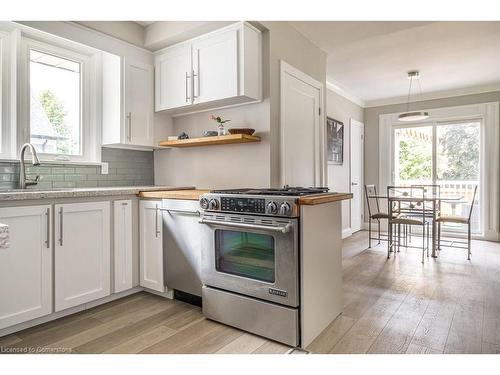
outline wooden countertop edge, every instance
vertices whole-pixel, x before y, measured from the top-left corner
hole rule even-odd
[[[162,199],[177,199],[194,200],[198,200],[201,195],[211,191],[207,189],[187,189],[185,190],[178,190],[156,191],[149,191],[141,192],[137,195],[141,198]]]
[[[324,194],[317,194],[300,197],[298,201],[300,205],[314,205],[321,204],[350,199],[352,199],[353,195],[352,193],[326,193]]]

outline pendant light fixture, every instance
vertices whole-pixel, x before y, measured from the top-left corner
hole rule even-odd
[[[411,92],[413,80],[417,80],[419,84],[420,94],[421,96],[421,90],[419,78],[420,76],[419,71],[408,71],[408,78],[410,81],[408,95],[407,104],[407,108],[406,112],[402,113],[398,116],[398,120],[403,122],[418,121],[424,120],[429,118],[429,113],[424,111],[410,111],[410,104]]]

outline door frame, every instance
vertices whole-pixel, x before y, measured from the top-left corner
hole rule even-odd
[[[360,187],[360,198],[361,206],[360,210],[361,218],[359,231],[364,229],[364,198],[363,194],[364,180],[364,132],[365,128],[364,123],[354,119],[350,117],[349,128],[349,190],[352,194],[352,165],[353,167],[352,158],[352,125],[360,126],[362,138],[361,139],[361,169],[359,185]],[[350,229],[351,233],[354,233],[354,230],[352,226],[353,208],[352,200],[349,200],[350,210]]]
[[[500,199],[499,195],[500,189],[499,179],[500,153],[499,102],[489,102],[459,106],[424,109],[432,115],[424,121],[411,123],[411,125],[427,124],[435,122],[444,122],[480,118],[483,122],[483,130],[482,141],[484,146],[481,151],[483,160],[480,193],[483,198],[483,226],[484,232],[482,236],[473,235],[473,238],[495,241],[500,241],[500,220],[499,211]],[[392,126],[402,124],[398,120],[399,113],[379,114],[379,168],[378,183],[380,192],[384,192],[393,179],[392,171],[393,155],[392,145],[393,141]],[[452,233],[456,237],[461,237],[456,233]]]
[[[280,117],[279,124],[280,128],[279,132],[280,138],[280,186],[286,181],[286,162],[283,154],[285,149],[284,134],[285,129],[283,124],[284,112],[283,103],[282,99],[285,93],[285,89],[283,84],[286,73],[287,74],[319,90],[320,99],[319,108],[319,125],[314,132],[315,155],[314,178],[316,186],[326,186],[327,167],[325,146],[326,122],[324,88],[323,84],[300,70],[289,64],[285,60],[280,60]]]

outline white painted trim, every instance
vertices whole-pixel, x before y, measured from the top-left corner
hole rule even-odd
[[[331,80],[330,80],[326,82],[327,89],[328,89],[334,92],[339,95],[363,108],[367,105],[366,104],[364,100],[349,92],[336,82]]]
[[[462,88],[456,89],[422,93],[421,97],[414,101],[416,102],[462,96],[478,94],[490,92],[500,91],[500,82],[492,83],[492,84]],[[403,96],[365,101],[365,108],[375,107],[406,103],[407,101],[407,95]]]
[[[343,229],[341,234],[341,238],[344,239],[351,236],[352,235],[352,231],[351,228],[345,228],[347,229]]]
[[[314,178],[317,186],[324,186],[327,181],[327,169],[325,145],[326,131],[325,93],[323,84],[283,60],[280,60],[280,160],[280,167],[281,185],[286,181],[286,170],[285,159],[283,156],[283,150],[285,150],[284,137],[284,127],[282,121],[284,117],[283,112],[283,108],[281,99],[284,95],[284,88],[283,84],[285,74],[292,76],[319,90],[320,101],[319,105],[321,112],[319,119],[319,124],[318,129],[315,129],[315,155]]]
[[[422,122],[411,123],[411,125],[432,124],[439,122],[454,121],[463,119],[480,118],[483,122],[482,141],[485,146],[482,151],[482,179],[480,196],[484,197],[483,210],[484,235],[483,239],[497,241],[499,240],[500,208],[499,191],[500,193],[499,178],[500,156],[499,102],[490,102],[460,106],[426,109],[430,114],[430,118]],[[393,169],[392,162],[393,158],[392,131],[393,127],[403,124],[398,119],[399,112],[379,115],[379,192],[385,192],[387,187],[393,180]]]
[[[355,124],[361,126],[362,132],[361,151],[362,149],[361,162],[361,181],[360,179],[359,184],[361,191],[361,228],[363,222],[365,209],[364,204],[364,193],[363,189],[364,183],[364,138],[365,128],[364,123],[354,119],[350,117],[349,140],[350,143],[349,148],[349,190],[352,194],[352,184],[351,186],[352,178],[352,125]],[[350,212],[350,223],[352,229],[352,200],[349,200]]]

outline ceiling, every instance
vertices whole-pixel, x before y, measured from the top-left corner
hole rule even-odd
[[[328,53],[327,68],[327,80],[353,96],[367,103],[379,101],[388,98],[404,97],[408,91],[407,71],[417,69],[421,72],[421,87],[423,93],[429,93],[484,86],[500,83],[500,22],[368,22],[302,21],[290,23],[302,34]]]

